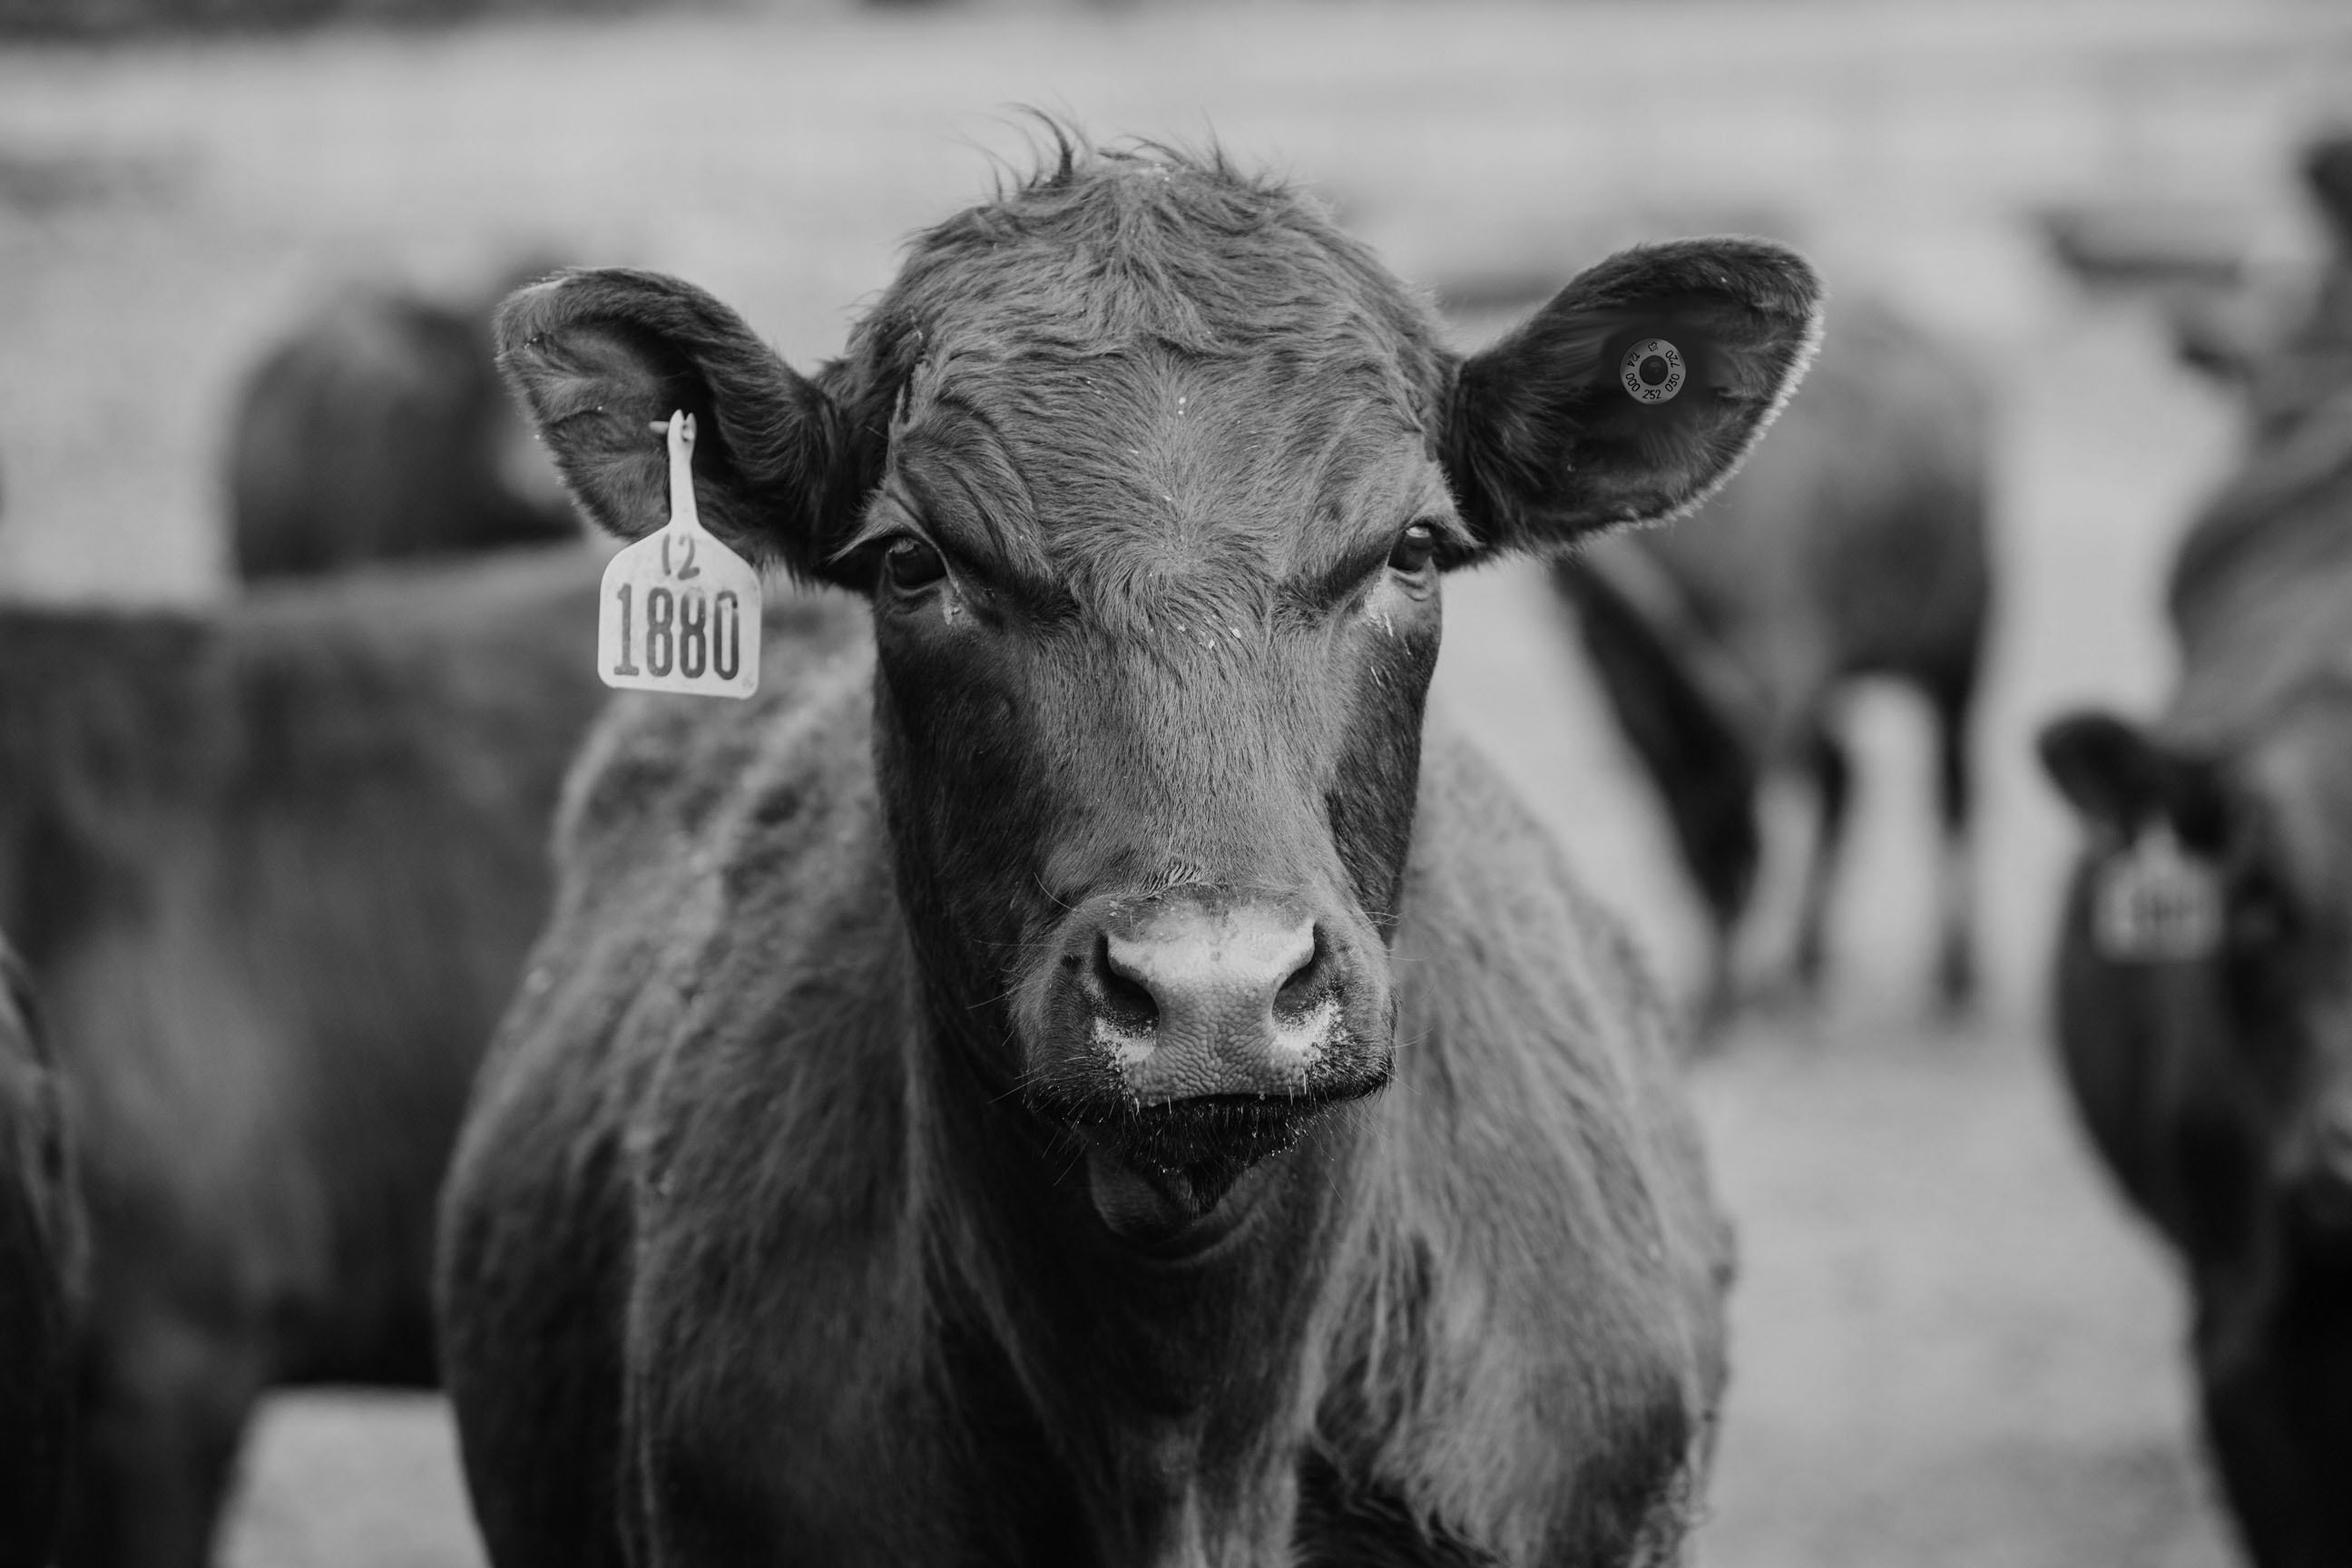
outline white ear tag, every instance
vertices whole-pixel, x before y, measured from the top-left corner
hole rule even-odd
[[[1686,364],[1679,349],[1668,340],[1653,336],[1634,343],[1620,360],[1620,381],[1627,394],[1640,403],[1654,405],[1672,400],[1683,388],[1686,376]]]
[[[2143,963],[2190,961],[2209,957],[2220,950],[2224,924],[2224,904],[2220,877],[2210,866],[2181,849],[2168,824],[2159,823],[2142,832],[2130,847],[2097,870],[2093,889],[2092,934],[2095,951],[2112,961]]]
[[[614,554],[602,576],[597,659],[600,677],[610,687],[740,698],[754,693],[759,679],[762,596],[756,571],[700,525],[695,504],[690,463],[695,429],[693,417],[680,411],[667,423],[672,516],[667,526]]]

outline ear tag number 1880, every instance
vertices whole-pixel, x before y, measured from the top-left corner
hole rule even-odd
[[[2226,914],[2221,879],[2212,867],[2180,846],[2168,825],[2159,823],[2143,831],[2130,847],[2099,868],[2093,886],[2092,934],[2095,950],[2109,960],[2131,963],[2189,962],[2210,957],[2221,949]]]
[[[606,685],[617,688],[744,698],[755,692],[759,678],[761,595],[758,573],[699,524],[690,472],[695,420],[681,410],[667,422],[671,516],[667,526],[618,552],[604,570],[600,595],[598,670]]]

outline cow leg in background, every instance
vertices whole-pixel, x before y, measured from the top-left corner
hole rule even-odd
[[[1674,616],[1644,611],[1624,586],[1655,580],[1638,571],[1629,576],[1596,569],[1594,560],[1576,556],[1556,563],[1552,575],[1600,687],[1637,759],[1658,791],[1668,826],[1709,920],[1711,968],[1695,1020],[1695,1037],[1704,1043],[1727,1024],[1739,1000],[1737,939],[1754,891],[1764,850],[1758,810],[1762,770],[1719,688],[1699,673],[1721,666],[1727,657],[1721,649],[1701,649]],[[1612,559],[1630,568],[1640,557],[1622,553]],[[1675,625],[1675,635],[1664,633],[1653,619]]]
[[[63,1568],[206,1568],[244,1430],[268,1377],[260,1346],[250,1337],[211,1333],[178,1316],[159,1313],[126,1329],[92,1336],[101,1350],[87,1371],[78,1465],[69,1508]]]
[[[1967,1012],[1976,1000],[1977,974],[1974,947],[1974,883],[1971,823],[1973,807],[1969,738],[1976,674],[1972,665],[1957,678],[1946,679],[1929,692],[1937,726],[1938,814],[1940,830],[1939,946],[1937,974],[1937,1005],[1948,1017]]]
[[[1805,761],[1816,790],[1817,831],[1808,861],[1800,911],[1793,967],[1801,990],[1809,997],[1818,997],[1826,962],[1826,928],[1829,904],[1842,859],[1852,795],[1852,762],[1844,745],[1823,720],[1814,722],[1805,742]]]
[[[1695,1037],[1703,1044],[1714,1041],[1729,1024],[1738,1006],[1741,991],[1737,956],[1738,932],[1760,853],[1751,840],[1746,857],[1735,873],[1727,866],[1693,860],[1692,866],[1708,917],[1710,947],[1707,975],[1694,1026]],[[1752,802],[1748,816],[1754,818]]]

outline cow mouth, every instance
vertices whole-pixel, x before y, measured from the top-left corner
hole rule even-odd
[[[1091,1200],[1107,1227],[1125,1240],[1170,1244],[1209,1221],[1232,1188],[1253,1167],[1292,1148],[1327,1110],[1371,1094],[1387,1081],[1384,1074],[1329,1082],[1291,1096],[1216,1095],[1150,1105],[1060,1100],[1037,1107],[1072,1131],[1085,1151]]]

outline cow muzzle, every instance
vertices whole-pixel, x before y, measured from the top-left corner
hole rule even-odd
[[[1031,1102],[1074,1130],[1104,1167],[1144,1180],[1180,1208],[1198,1212],[1213,1203],[1241,1171],[1293,1142],[1307,1121],[1334,1103],[1367,1095],[1387,1082],[1393,1055],[1393,1013],[1385,952],[1360,917],[1318,910],[1306,901],[1185,886],[1144,897],[1089,899],[1062,922],[1046,972],[1032,974],[1020,1011]]]

